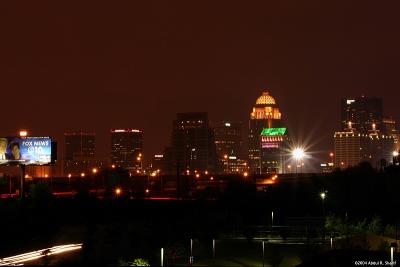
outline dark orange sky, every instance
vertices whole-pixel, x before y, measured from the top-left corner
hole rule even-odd
[[[128,127],[144,129],[146,155],[159,152],[170,142],[171,124],[177,112],[194,111],[208,111],[213,122],[224,119],[247,121],[253,103],[264,88],[268,88],[280,105],[291,132],[300,139],[314,140],[313,150],[330,150],[333,130],[338,127],[340,98],[347,95],[354,96],[363,94],[384,97],[385,113],[398,117],[400,44],[398,6],[380,1],[345,1],[327,5],[326,1],[268,1],[232,3],[233,1],[137,1],[98,3],[70,3],[64,5],[57,1],[41,2],[32,1],[21,4],[0,3],[0,85],[3,115],[0,135],[14,135],[19,128],[28,128],[33,135],[50,135],[60,139],[64,130],[96,131],[100,156],[107,155],[109,143],[109,127]]]

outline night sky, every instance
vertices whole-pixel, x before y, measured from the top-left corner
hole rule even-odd
[[[256,2],[242,1],[236,4],[231,1],[140,1],[97,3],[80,3],[64,5],[57,1],[50,1],[46,4],[30,1],[23,3],[0,3],[0,84],[2,107],[2,120],[0,135],[15,135],[20,128],[27,128],[32,135],[49,135],[61,139],[64,130],[96,131],[99,156],[106,157],[109,150],[109,129],[113,127],[135,128],[144,129],[145,155],[161,152],[170,142],[172,122],[177,112],[196,111],[208,111],[211,121],[235,120],[247,123],[252,106],[265,87],[276,99],[291,132],[299,140],[313,144],[311,151],[331,151],[333,131],[339,127],[339,103],[342,96],[383,96],[385,113],[399,118],[400,28],[399,6],[383,1],[336,2],[331,6],[323,1],[314,2],[296,1],[264,1]]]

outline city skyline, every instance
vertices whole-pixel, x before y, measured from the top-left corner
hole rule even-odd
[[[131,128],[137,128],[133,131],[139,131],[146,136],[146,133],[141,129],[140,129],[131,125],[129,126],[114,128],[107,128],[108,135],[105,143],[104,140],[98,141],[97,136],[102,136],[105,132],[97,132],[93,130],[91,131],[86,128],[84,129],[66,130],[62,133],[62,137],[57,136],[61,133],[55,134],[56,137],[52,136],[58,144],[58,157],[61,161],[66,159],[65,154],[65,135],[72,133],[80,133],[91,132],[96,138],[95,142],[96,150],[95,148],[94,158],[104,160],[106,164],[112,161],[110,157],[112,153],[112,149],[109,149],[112,145],[111,139],[113,131],[120,129],[125,130]],[[294,139],[295,142],[302,142],[297,144],[310,148],[314,148],[310,152],[314,154],[314,163],[318,162],[322,162],[327,159],[329,153],[334,150],[334,145],[332,140],[330,140],[332,144],[327,147],[323,147],[321,151],[317,151],[318,144],[310,142],[310,136],[304,137],[303,138],[297,133],[289,135]],[[228,121],[232,123],[238,123],[242,124],[242,136],[244,143],[244,148],[246,151],[244,159],[248,157],[247,153],[248,144],[247,135],[249,132],[248,125],[249,121],[244,122],[224,119],[226,120],[215,122],[210,121],[210,126],[213,130],[221,124]],[[170,139],[166,144],[162,144],[162,148],[152,153],[148,154],[145,146],[153,140],[148,140],[142,143],[144,147],[143,152],[144,156],[143,157],[143,161],[146,165],[151,163],[154,155],[163,154],[169,145]],[[35,136],[35,133],[32,133],[30,129],[26,128],[19,129],[16,129],[13,135],[16,136],[20,130],[26,130],[30,136]],[[330,135],[336,131],[342,130],[343,125],[343,121],[338,120],[337,124],[337,128],[332,131]],[[285,115],[281,120],[291,126],[292,122]],[[265,93],[269,94],[269,90],[264,89],[257,98],[264,95]],[[392,118],[396,117],[391,114],[383,113],[385,118]],[[347,99],[356,99],[353,97],[341,97],[341,103]],[[366,97],[370,97],[363,95],[358,97],[358,99]],[[394,120],[397,129],[398,127],[398,121]],[[384,101],[381,102],[382,108],[385,106]],[[339,118],[343,116],[338,110]],[[383,98],[375,96],[372,98],[381,99]],[[178,112],[174,115],[181,114],[183,112]],[[208,114],[209,117],[211,115],[207,112],[203,112]]]
[[[158,5],[127,3],[115,8],[99,4],[91,15],[92,6],[83,4],[79,6],[63,6],[54,2],[55,13],[51,8],[32,3],[22,6],[11,4],[5,6],[1,26],[4,41],[0,45],[3,57],[0,67],[4,110],[12,111],[17,120],[5,120],[1,128],[4,135],[15,135],[19,129],[26,128],[34,135],[50,135],[60,141],[64,131],[81,129],[96,132],[99,145],[99,154],[104,157],[108,156],[109,128],[135,127],[144,131],[144,152],[147,156],[160,153],[169,141],[172,128],[171,122],[178,112],[205,111],[209,113],[211,123],[225,120],[246,122],[249,110],[262,90],[268,88],[279,101],[292,133],[303,140],[312,132],[312,139],[317,141],[312,150],[323,151],[332,148],[332,134],[339,126],[340,99],[345,96],[354,97],[363,95],[383,97],[385,105],[384,114],[391,114],[398,120],[398,95],[397,64],[399,39],[396,25],[391,19],[397,16],[391,6],[376,6],[364,1],[362,6],[337,3],[333,5],[311,3],[300,6],[278,3],[262,3],[245,6],[219,3],[212,6],[188,4],[184,5],[164,4]],[[207,20],[202,19],[204,13],[208,13]],[[318,6],[318,13],[313,7]]]
[[[12,1],[0,3],[0,94],[2,113],[0,128],[0,201],[1,219],[0,265],[53,266],[284,266],[297,267],[316,266],[395,265],[400,258],[400,197],[400,79],[399,3],[384,1],[221,1],[122,1],[110,2]]]

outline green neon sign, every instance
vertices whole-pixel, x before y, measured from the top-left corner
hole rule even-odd
[[[269,136],[284,135],[286,132],[286,128],[264,128],[261,133],[261,136]]]

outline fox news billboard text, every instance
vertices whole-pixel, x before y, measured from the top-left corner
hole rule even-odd
[[[50,137],[0,137],[0,165],[10,165],[14,164],[27,165],[44,165],[52,163],[52,141]]]

